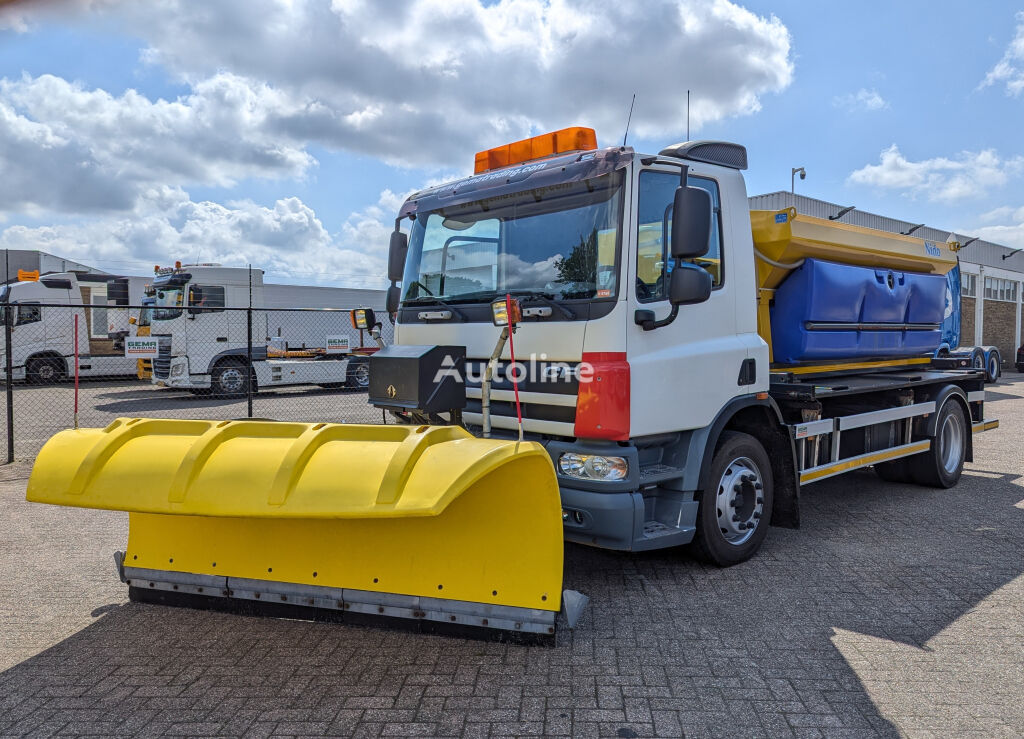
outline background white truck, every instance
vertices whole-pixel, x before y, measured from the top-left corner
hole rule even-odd
[[[154,383],[199,393],[210,392],[223,397],[246,396],[250,382],[254,390],[295,385],[364,388],[368,385],[367,352],[359,353],[357,332],[352,329],[349,312],[336,305],[333,310],[299,310],[332,293],[323,293],[323,289],[264,285],[262,270],[203,264],[159,269],[151,283],[155,294],[150,334],[159,340],[159,356],[152,361]],[[251,369],[246,371],[250,356],[247,336],[251,336]],[[329,349],[329,338],[345,340]],[[248,306],[252,306],[250,335]]]
[[[123,356],[123,326],[128,327],[130,295],[134,278],[114,277],[83,273],[65,272],[45,275],[4,285],[0,292],[0,304],[11,303],[12,321],[12,379],[44,384],[58,382],[74,375],[75,334],[75,315],[78,319],[79,374],[83,377],[114,376],[130,376],[136,373],[135,361]],[[0,377],[6,373],[6,357],[2,356],[4,347],[0,340]]]

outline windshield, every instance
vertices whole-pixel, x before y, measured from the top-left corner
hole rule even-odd
[[[152,306],[154,302],[151,300],[144,300],[137,321],[137,326],[139,327],[150,326],[154,310]]]
[[[151,320],[168,320],[176,318],[182,315],[183,295],[183,288],[174,287],[176,288],[158,288],[155,295],[155,307],[152,312]]]
[[[612,298],[616,292],[616,261],[620,232],[623,175],[622,171],[588,180],[543,187],[418,214],[410,235],[410,245],[403,282],[403,302],[428,303],[437,298],[446,302],[484,302],[507,292],[540,294],[555,299]]]

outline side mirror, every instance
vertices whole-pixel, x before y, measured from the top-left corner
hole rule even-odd
[[[388,267],[388,279],[392,282],[400,282],[403,278],[404,268],[408,246],[408,240],[406,234],[397,230],[391,233],[389,250]]]
[[[691,186],[679,186],[675,192],[673,208],[673,216],[670,245],[671,257],[678,259],[692,259],[703,256],[708,252],[713,214],[711,196],[705,189]]]
[[[386,295],[386,311],[390,314],[396,313],[398,309],[400,300],[400,288],[392,284],[387,290]]]
[[[682,264],[675,267],[671,272],[669,290],[669,301],[674,306],[700,303],[706,301],[710,296],[712,288],[712,277],[706,270],[698,266],[690,264]]]

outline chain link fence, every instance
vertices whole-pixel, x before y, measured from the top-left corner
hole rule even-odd
[[[229,419],[257,418],[309,422],[383,423],[383,413],[368,404],[369,356],[379,348],[371,333],[353,328],[349,309],[185,307],[65,305],[38,303],[0,306],[4,329],[0,367],[5,388],[6,424],[1,424],[0,449],[6,449],[8,459],[32,457],[55,432],[72,427],[104,427],[117,417]],[[385,317],[380,326],[381,340],[391,344],[394,329]]]

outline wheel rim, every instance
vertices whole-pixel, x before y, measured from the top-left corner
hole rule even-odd
[[[243,376],[241,371],[236,368],[228,368],[221,372],[219,383],[222,389],[226,392],[232,393],[240,391],[243,387]]]
[[[369,367],[367,363],[359,363],[354,370],[354,379],[357,386],[361,388],[366,388],[369,384]]]
[[[963,450],[963,441],[964,435],[960,416],[954,413],[948,413],[943,420],[940,436],[940,458],[944,471],[953,475],[959,467]]]
[[[974,356],[973,367],[977,369],[984,369],[985,365],[985,359],[983,354],[979,353]]]
[[[726,542],[739,547],[751,538],[759,524],[763,509],[763,478],[757,465],[748,457],[738,457],[727,465],[719,482],[716,499],[716,510],[719,529]]]
[[[55,368],[50,363],[42,363],[37,370],[37,374],[42,381],[51,381],[55,378],[56,374]]]

